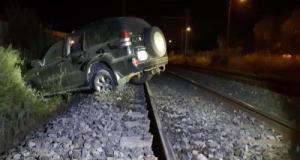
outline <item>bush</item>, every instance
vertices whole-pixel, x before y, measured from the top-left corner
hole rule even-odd
[[[228,58],[229,58],[228,54],[222,54],[214,53],[216,54],[212,54],[211,57],[211,64],[209,65],[216,66],[224,66],[228,64]]]
[[[168,57],[170,63],[173,64],[185,64],[186,63],[186,59],[184,55],[182,54],[169,54]]]
[[[240,48],[233,49],[226,51],[216,50],[201,52],[185,56],[186,55],[180,54],[169,54],[169,64],[186,64],[195,66],[212,68],[230,71],[234,72],[255,74],[260,75],[279,78],[296,81],[300,79],[300,77],[297,76],[300,69],[300,55],[290,54],[289,52],[280,54],[273,54],[267,50],[263,50],[251,53],[245,54],[238,54],[243,53]]]
[[[46,118],[55,110],[58,105],[60,101],[58,98],[52,98],[47,100],[43,99],[41,95],[37,92],[32,89],[27,87],[24,82],[21,75],[20,65],[22,64],[18,51],[10,47],[6,48],[0,47],[0,114],[0,153],[4,151],[9,147],[17,143],[20,139],[24,137],[25,133],[36,127]]]

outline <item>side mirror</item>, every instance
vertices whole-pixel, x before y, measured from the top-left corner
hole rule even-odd
[[[43,65],[43,63],[39,60],[34,60],[32,61],[31,62],[31,66],[35,68],[38,67],[42,67]]]

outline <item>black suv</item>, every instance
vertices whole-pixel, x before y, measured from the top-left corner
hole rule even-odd
[[[108,90],[115,89],[117,85],[122,85],[130,81],[137,84],[143,83],[150,79],[154,75],[164,70],[168,60],[166,53],[166,43],[165,38],[162,32],[158,27],[152,26],[142,19],[130,17],[121,17],[117,18],[111,18],[96,22],[86,26],[81,29],[74,31],[63,39],[57,42],[49,48],[42,60],[35,60],[30,63],[34,67],[26,73],[25,78],[26,82],[33,87],[50,94],[55,93],[87,89],[92,89],[99,92]]]

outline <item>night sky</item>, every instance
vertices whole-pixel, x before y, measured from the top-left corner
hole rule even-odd
[[[190,16],[190,22],[192,29],[192,39],[194,48],[204,50],[214,48],[217,44],[216,40],[218,35],[224,35],[226,31],[228,0],[200,0],[196,1],[182,0],[150,0],[146,1],[140,0],[104,0],[92,1],[86,0],[82,1],[78,0],[50,0],[52,1],[40,0],[33,1],[25,0],[13,0],[18,4],[33,11],[40,17],[43,22],[57,30],[69,32],[83,25],[105,17],[122,16],[121,15],[142,17],[153,25],[159,26],[164,32],[167,38],[172,40],[176,45],[180,45],[180,30],[185,27],[185,22],[184,18],[187,12]],[[254,24],[267,15],[277,16],[286,14],[294,9],[299,8],[300,0],[251,0],[245,0],[248,2],[241,4],[237,0],[233,0],[232,15],[232,34],[243,37],[251,37]],[[12,0],[1,0],[3,5],[0,6],[0,13],[3,13],[8,4]]]

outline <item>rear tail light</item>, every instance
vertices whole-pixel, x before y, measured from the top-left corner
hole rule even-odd
[[[135,58],[132,58],[132,63],[136,68],[140,63],[140,61]]]
[[[122,34],[122,38],[127,39],[125,38],[129,38],[129,32],[127,31],[123,31]]]
[[[123,31],[121,34],[121,38],[122,36],[120,43],[121,41],[120,47],[126,47],[131,45],[130,34],[128,31]]]

